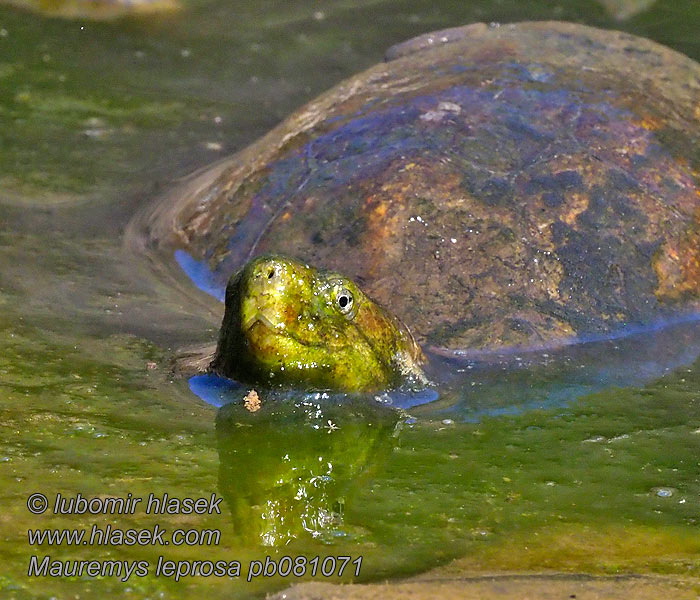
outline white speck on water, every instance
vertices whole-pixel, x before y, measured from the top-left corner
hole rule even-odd
[[[597,443],[606,441],[606,438],[603,436],[595,436],[582,441],[584,442],[581,443]]]
[[[486,530],[480,529],[474,529],[476,530],[472,530],[471,534],[473,538],[477,539],[481,538],[485,538],[489,536],[490,532]]]
[[[93,139],[102,139],[108,136],[112,132],[108,129],[98,128],[89,128],[82,131],[84,136]],[[107,309],[107,312],[111,312],[111,310]]]
[[[654,488],[655,495],[659,497],[664,498],[670,497],[674,494],[674,490],[670,488],[660,487],[658,488]]]
[[[451,419],[445,419],[440,422],[445,425],[450,425],[454,424],[454,421]]]
[[[427,122],[438,122],[442,120],[446,113],[444,111],[440,111],[430,110],[419,116],[420,120]]]
[[[187,58],[191,56],[192,52],[191,53],[191,49],[187,48],[183,48],[182,50],[181,48],[180,54],[183,58]]]
[[[1,29],[0,30],[0,37],[5,38],[8,36],[8,30],[4,28],[3,28]]]
[[[314,20],[319,21],[323,21],[326,17],[326,16],[325,12],[321,11],[314,11],[313,16]]]
[[[451,112],[458,114],[461,113],[461,106],[455,103],[443,101],[438,104],[438,111]]]
[[[455,244],[457,242],[456,238],[450,238],[450,242],[453,244]]]
[[[393,400],[388,394],[384,393],[384,394],[377,396],[375,396],[375,401],[379,403],[387,405],[391,405],[393,402]]]

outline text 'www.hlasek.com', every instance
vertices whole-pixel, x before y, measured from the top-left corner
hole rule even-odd
[[[152,576],[170,578],[176,581],[189,577],[215,577],[244,578],[249,582],[260,577],[326,577],[359,576],[363,556],[286,556],[276,557],[266,556],[260,560],[251,560],[243,563],[237,560],[174,560],[161,555],[155,560],[124,560],[93,558],[86,560],[62,560],[57,555],[30,555],[27,575],[33,577],[115,577],[126,583],[131,577]],[[87,546],[93,550],[100,547],[159,546],[215,546],[220,544],[221,533],[220,529],[196,528],[178,528],[169,530],[156,524],[148,528],[120,528],[111,524],[100,525],[94,524],[87,527],[71,529],[39,528],[27,530],[28,542],[31,546],[55,546],[61,548]],[[212,493],[210,497],[180,498],[151,494],[145,498],[136,497],[129,493],[126,497],[84,497],[80,494],[69,498],[57,493],[52,505],[45,494],[35,492],[27,499],[27,508],[32,514],[41,515],[48,511],[55,515],[134,515],[137,511],[151,515],[202,515],[221,514],[221,498]]]

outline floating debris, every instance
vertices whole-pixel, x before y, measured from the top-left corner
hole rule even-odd
[[[246,409],[250,412],[257,412],[261,407],[261,401],[258,394],[256,390],[253,389],[245,396],[244,401],[244,405]]]

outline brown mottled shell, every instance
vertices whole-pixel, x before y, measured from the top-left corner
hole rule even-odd
[[[180,249],[211,271],[209,285],[224,287],[227,277],[251,256],[267,252],[284,253],[355,278],[366,291],[410,326],[420,342],[451,348],[494,348],[517,345],[534,346],[563,338],[611,332],[632,324],[642,324],[700,309],[700,65],[684,56],[640,37],[565,23],[540,22],[493,27],[477,24],[422,36],[390,49],[387,60],[342,83],[298,111],[261,140],[196,180],[177,202],[159,206],[149,222],[150,242],[166,249]]]

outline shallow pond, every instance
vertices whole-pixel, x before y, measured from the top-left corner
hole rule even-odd
[[[679,322],[664,329],[542,353],[435,364],[454,374],[433,404],[420,404],[426,398],[285,397],[252,414],[238,405],[215,408],[237,392],[172,377],[169,362],[174,348],[215,339],[222,306],[195,288],[173,261],[164,267],[122,247],[122,232],[136,211],[186,175],[246,145],[307,99],[381,58],[387,46],[422,32],[464,23],[555,18],[623,29],[658,40],[700,60],[700,8],[695,0],[662,0],[622,22],[590,0],[448,2],[359,0],[289,3],[191,0],[178,12],[163,17],[107,23],[55,20],[0,7],[0,495],[0,589],[2,598],[224,598],[257,596],[288,585],[294,577],[259,577],[246,582],[249,561],[288,556],[363,556],[358,578],[349,563],[341,580],[373,580],[417,573],[457,558],[463,570],[566,570],[598,573],[655,572],[700,577],[700,361],[700,324]],[[35,492],[55,497],[147,497],[223,497],[220,514],[147,514],[141,505],[131,514],[31,514],[26,499]],[[176,530],[220,530],[221,539],[193,545],[28,545],[27,529],[105,527]],[[60,560],[147,561],[150,567],[124,581],[110,576],[26,577],[32,555]],[[241,575],[155,576],[159,556],[175,561],[241,561]]]

